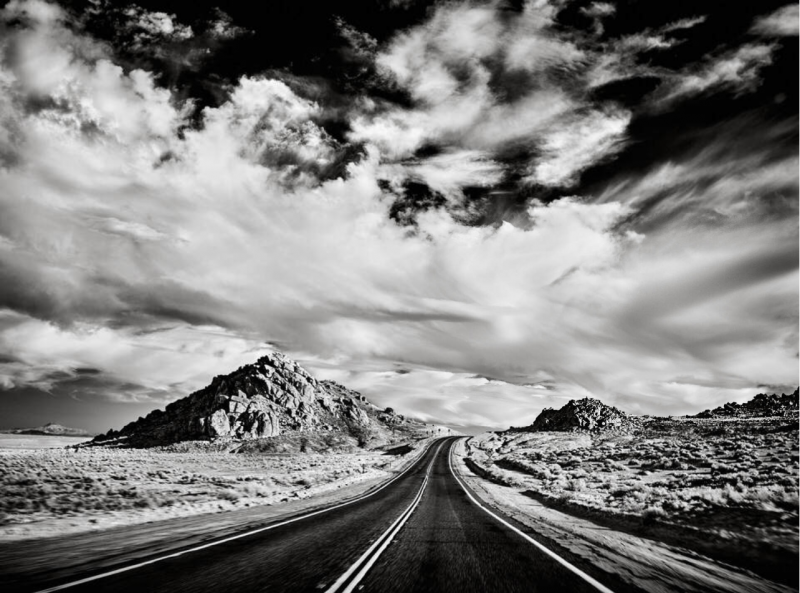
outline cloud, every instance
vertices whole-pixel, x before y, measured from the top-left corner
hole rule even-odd
[[[83,400],[100,399],[126,403],[151,402],[155,405],[176,399],[205,386],[214,374],[226,374],[238,366],[249,363],[270,350],[254,340],[249,340],[216,327],[176,325],[154,334],[137,332],[129,328],[115,329],[82,322],[64,330],[50,323],[7,311],[0,314],[0,348],[12,356],[13,361],[0,363],[0,385],[8,389],[18,386],[32,386],[45,391],[62,390],[75,391],[74,396]]]
[[[796,196],[798,191],[797,154],[783,152],[780,147],[793,145],[796,122],[790,121],[759,123],[754,114],[742,114],[736,122],[726,121],[705,130],[695,130],[691,134],[700,148],[693,154],[676,155],[669,161],[658,164],[639,175],[625,175],[623,180],[610,182],[597,200],[621,202],[630,206],[635,213],[636,226],[648,229],[706,225],[715,227],[731,224],[761,224],[765,221],[792,217],[797,211]]]
[[[586,7],[580,9],[581,13],[594,18],[600,18],[612,15],[617,11],[613,4],[602,2],[594,2]]]
[[[800,19],[799,9],[797,4],[789,4],[768,15],[758,18],[754,23],[751,29],[751,33],[770,37],[793,36],[798,36],[798,30]]]
[[[794,128],[784,121],[748,137],[740,152],[725,150],[741,132],[732,122],[691,139],[698,148],[636,171],[623,170],[593,194],[565,197],[559,188],[578,194],[580,175],[624,148],[635,111],[591,98],[602,47],[554,27],[555,6],[528,4],[521,16],[499,16],[494,7],[441,5],[428,20],[386,42],[375,51],[387,85],[408,94],[405,103],[361,96],[347,109],[350,132],[334,139],[322,127],[330,107],[269,76],[243,76],[230,83],[224,99],[189,118],[193,105],[144,68],[121,68],[109,47],[93,40],[63,10],[36,1],[7,4],[2,18],[23,23],[3,34],[0,103],[0,382],[14,390],[28,386],[87,397],[162,403],[202,386],[213,376],[255,359],[269,341],[389,406],[433,419],[499,426],[530,418],[555,399],[592,394],[637,411],[693,412],[744,395],[749,386],[796,382],[797,297],[796,156],[779,151]],[[757,83],[772,46],[749,44],[664,76],[673,95],[685,97],[722,89],[748,89]],[[515,222],[468,226],[460,216],[472,206],[469,188],[491,189],[521,171],[560,199],[521,201]],[[397,225],[390,215],[397,196],[413,182],[444,197],[444,205],[417,209],[413,228]],[[509,48],[530,46],[531,64],[510,57]]]
[[[614,112],[609,113],[593,112],[566,124],[560,124],[545,136],[539,148],[540,153],[533,166],[533,170],[528,179],[533,182],[548,186],[566,186],[574,184],[577,180],[577,175],[584,169],[621,151],[624,145],[625,131],[630,121],[630,113]]]
[[[519,426],[530,424],[544,407],[550,406],[559,400],[566,404],[569,394],[554,395],[528,386],[523,386],[473,375],[426,369],[407,369],[403,372],[331,369],[317,368],[315,374],[343,383],[365,394],[369,400],[382,408],[391,407],[399,411],[406,409],[425,410],[418,415],[421,420],[432,423],[451,423],[456,418],[460,426],[486,426],[505,425],[512,416]],[[486,401],[492,401],[493,405],[487,410]]]
[[[456,151],[445,153],[428,158],[416,163],[409,163],[398,166],[388,165],[384,170],[388,177],[411,178],[424,182],[430,188],[445,195],[460,194],[460,190],[465,187],[489,187],[498,183],[502,177],[502,165],[487,158],[481,151]]]
[[[699,16],[694,16],[678,20],[668,24],[661,28],[661,32],[670,32],[688,29],[692,28],[703,23],[707,20],[706,16],[703,15]]]
[[[397,37],[377,54],[376,63],[383,76],[408,91],[417,104],[411,109],[388,108],[375,103],[354,117],[350,139],[376,146],[385,160],[405,160],[426,144],[458,147],[485,153],[487,157],[518,144],[526,151],[541,143],[558,127],[575,123],[586,105],[551,74],[589,59],[570,38],[561,38],[551,30],[556,9],[548,5],[528,5],[521,15],[503,19],[493,6],[478,7],[465,4],[440,6],[428,22]],[[606,152],[597,148],[593,153],[585,152],[582,164],[563,177],[568,184],[581,169],[591,166],[590,153],[600,158]],[[419,163],[408,171],[412,175],[422,167],[435,170],[439,165]],[[520,80],[530,79],[529,89],[521,90]],[[550,137],[549,142],[557,142],[560,138]]]
[[[246,34],[249,31],[245,28],[234,24],[232,18],[228,14],[217,7],[213,11],[214,17],[207,26],[207,30],[213,38],[225,40],[232,39]]]
[[[94,228],[107,233],[120,235],[129,237],[136,240],[149,241],[155,241],[168,239],[167,235],[145,224],[121,220],[113,217],[96,218],[93,225]]]
[[[771,45],[759,44],[746,44],[720,55],[708,58],[705,63],[694,71],[683,74],[675,78],[674,84],[668,86],[664,102],[670,102],[683,97],[719,90],[732,91],[736,95],[754,91],[761,84],[761,69],[772,63],[775,48]]]
[[[130,19],[127,25],[133,32],[135,43],[140,47],[159,39],[168,38],[179,41],[192,38],[194,34],[191,27],[177,23],[175,15],[162,12],[149,12],[136,5],[131,5],[122,11],[124,15]]]

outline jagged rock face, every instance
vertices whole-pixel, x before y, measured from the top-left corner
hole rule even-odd
[[[621,432],[628,432],[638,427],[638,419],[600,401],[592,398],[586,398],[579,400],[571,400],[565,406],[558,410],[547,408],[541,412],[532,425],[522,430],[529,431],[579,431],[604,432],[608,431]]]
[[[790,394],[758,394],[750,401],[743,404],[727,403],[720,407],[710,410],[706,410],[696,415],[695,418],[750,418],[773,417],[785,417],[798,416],[798,398],[800,391],[796,390]]]
[[[203,389],[168,405],[165,410],[157,410],[117,431],[112,431],[95,439],[96,444],[113,441],[135,446],[147,446],[189,440],[224,438],[250,439],[277,436],[288,432],[333,430],[358,431],[368,426],[371,420],[362,408],[366,401],[361,395],[333,382],[317,380],[293,360],[280,353],[273,353],[259,359],[255,364],[247,365],[228,375],[215,377],[210,385]]]

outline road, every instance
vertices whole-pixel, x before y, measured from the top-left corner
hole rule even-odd
[[[105,573],[74,575],[69,579],[38,586],[31,590],[97,591],[193,593],[211,591],[254,592],[378,592],[443,591],[466,592],[536,591],[576,593],[610,591],[587,574],[540,547],[525,534],[523,528],[497,512],[484,510],[453,473],[448,455],[457,438],[446,438],[435,443],[415,464],[388,485],[360,500],[271,524],[266,527],[191,549],[173,557],[158,556]]]

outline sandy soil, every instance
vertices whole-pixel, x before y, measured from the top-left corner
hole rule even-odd
[[[485,503],[501,510],[534,531],[534,537],[569,560],[594,566],[607,573],[607,580],[612,589],[615,582],[637,587],[654,593],[701,592],[726,592],[746,593],[790,592],[798,589],[769,581],[750,572],[709,559],[691,551],[627,533],[613,530],[586,519],[574,516],[546,506],[513,487],[500,485],[475,475],[464,462],[465,449],[464,441],[460,441],[453,458],[456,471]]]

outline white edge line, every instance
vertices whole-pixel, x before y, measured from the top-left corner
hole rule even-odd
[[[49,588],[36,591],[36,593],[50,593],[90,582],[139,568],[162,561],[215,546],[295,522],[361,501],[376,494],[409,472],[418,462],[414,461],[402,472],[373,491],[360,497],[275,524],[249,531],[188,549],[156,558],[150,560],[78,580],[66,583]],[[434,446],[432,441],[420,456],[421,459]]]
[[[451,473],[472,502],[485,512],[507,527],[512,530],[566,568],[590,584],[603,593],[614,593],[613,591],[595,579],[556,554],[509,523],[489,510],[478,502],[470,493],[464,484],[455,472],[451,461],[453,453],[454,447],[451,447],[448,457],[448,463]]]
[[[444,443],[440,443],[433,457],[426,470],[426,474],[420,489],[412,502],[386,531],[382,533],[364,553],[349,567],[347,571],[336,580],[332,586],[325,591],[325,593],[335,593],[341,586],[373,551],[378,546],[384,541],[384,545],[375,553],[375,555],[359,573],[343,593],[347,593],[353,590],[355,586],[364,576],[404,524],[410,517],[420,500],[427,484],[429,471],[435,459]]]

